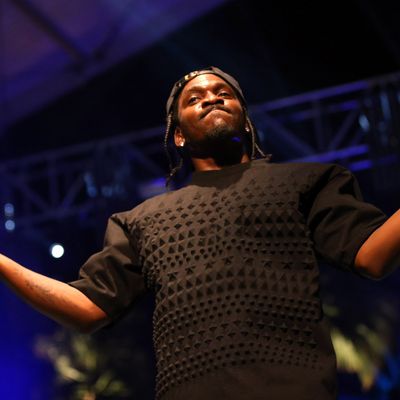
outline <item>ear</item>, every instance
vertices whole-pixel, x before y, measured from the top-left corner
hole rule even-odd
[[[175,129],[174,134],[174,141],[176,146],[179,147],[183,147],[185,143],[185,139],[181,129],[178,125]]]

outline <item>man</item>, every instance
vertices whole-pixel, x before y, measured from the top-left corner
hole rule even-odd
[[[171,134],[182,157],[182,150],[190,155],[195,171],[187,187],[151,198],[130,211],[113,215],[109,220],[103,250],[89,258],[81,270],[78,281],[64,284],[33,272],[0,255],[0,277],[37,309],[63,324],[87,332],[97,329],[120,316],[146,291],[153,291],[156,299],[153,336],[158,368],[156,395],[158,399],[280,400],[287,399],[334,399],[336,395],[335,374],[335,358],[319,297],[317,255],[336,265],[374,279],[380,279],[396,267],[400,260],[400,211],[388,219],[374,206],[362,202],[356,182],[348,171],[336,165],[308,164],[270,164],[257,144],[256,133],[247,113],[245,100],[238,84],[231,76],[213,66],[187,75],[175,84],[167,104],[166,150]],[[174,168],[170,154],[171,179],[183,162]]]

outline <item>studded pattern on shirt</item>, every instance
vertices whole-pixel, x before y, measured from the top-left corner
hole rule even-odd
[[[356,251],[371,232],[383,223],[386,217],[381,211],[361,200],[358,187],[349,171],[334,165],[312,164],[271,164],[259,159],[251,163],[240,164],[217,171],[194,173],[193,182],[185,188],[149,199],[132,210],[112,216],[107,230],[104,249],[90,258],[81,269],[79,280],[70,284],[81,290],[112,318],[121,314],[146,288],[155,292],[156,304],[153,318],[157,371],[156,398],[182,399],[192,393],[191,385],[213,376],[220,383],[245,371],[258,388],[248,387],[244,381],[234,377],[233,383],[246,392],[253,391],[253,398],[258,399],[272,393],[272,398],[292,398],[295,390],[297,398],[335,399],[335,358],[319,297],[319,275],[316,255],[342,268],[351,268]],[[223,399],[242,398],[235,388],[217,388],[213,385],[213,393],[222,393]],[[209,398],[207,384],[196,391],[196,398]]]
[[[159,201],[153,212],[138,215],[140,223],[133,228],[140,230],[140,256],[147,285],[156,291],[156,307],[154,315],[154,340],[158,369],[157,392],[160,397],[174,386],[223,367],[258,362],[269,364],[284,364],[300,366],[313,370],[318,368],[318,354],[314,331],[322,316],[318,292],[318,272],[309,232],[299,208],[299,193],[297,188],[273,177],[261,180],[254,177],[240,180],[226,188],[208,187],[190,188],[190,197],[185,190]]]

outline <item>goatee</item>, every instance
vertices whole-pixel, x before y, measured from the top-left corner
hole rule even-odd
[[[240,162],[244,152],[243,133],[226,125],[219,125],[207,132],[201,141],[189,143],[190,152],[192,156],[199,158],[213,158],[218,166],[224,166],[232,165]]]

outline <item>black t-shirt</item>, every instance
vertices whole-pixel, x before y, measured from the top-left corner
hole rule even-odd
[[[333,400],[336,396],[336,361],[328,329],[321,307],[317,258],[321,257],[338,267],[354,271],[354,259],[359,248],[372,232],[387,219],[380,210],[362,201],[358,185],[350,172],[340,166],[308,163],[278,164],[258,160],[213,171],[195,172],[189,185],[179,190],[157,196],[144,202],[130,211],[113,215],[109,221],[103,250],[89,258],[80,270],[80,279],[70,284],[83,292],[112,318],[116,318],[135,302],[136,298],[149,290],[155,293],[156,304],[153,318],[157,373],[156,398],[166,400],[207,399],[230,400],[285,400]]]

